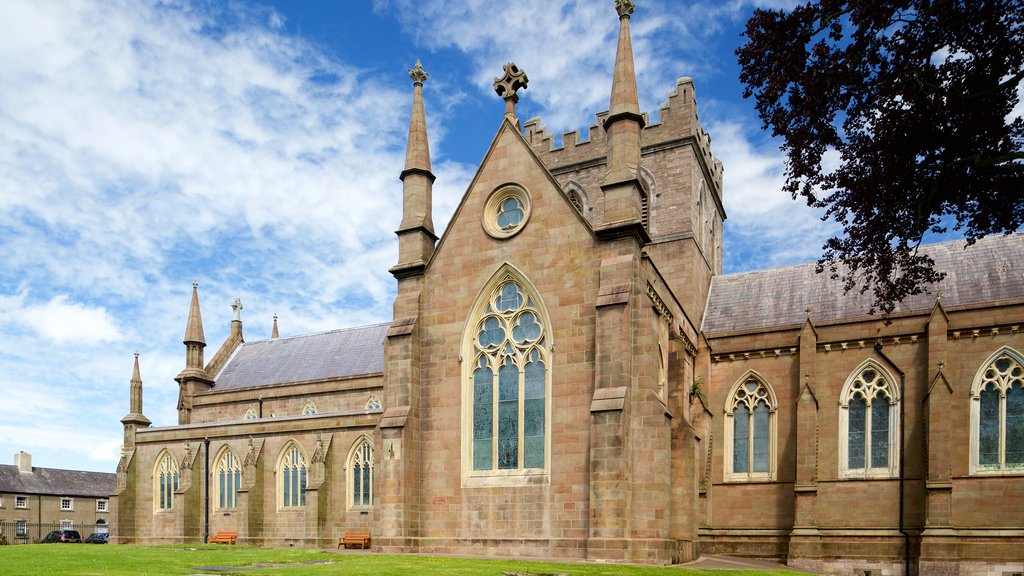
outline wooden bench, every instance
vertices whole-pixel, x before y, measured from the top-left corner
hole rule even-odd
[[[218,531],[217,533],[209,538],[209,543],[220,544],[236,544],[236,542],[238,535],[237,531]]]
[[[339,550],[343,545],[346,549],[352,546],[357,546],[361,549],[366,549],[370,548],[371,542],[371,536],[370,532],[347,531],[343,537],[338,539],[338,546]]]

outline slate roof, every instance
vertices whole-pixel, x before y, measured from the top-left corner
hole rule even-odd
[[[275,385],[383,373],[384,341],[390,323],[368,326],[336,330],[322,333],[244,343],[235,352],[215,378],[215,384],[211,391],[221,391],[239,388]]]
[[[811,320],[817,323],[866,316],[873,298],[871,291],[861,294],[854,290],[847,294],[843,293],[841,281],[830,279],[828,273],[816,274],[813,263],[713,277],[702,330],[708,335],[802,324],[807,317],[806,308],[811,307]],[[930,310],[934,306],[936,293],[940,293],[943,306],[949,308],[985,302],[1024,299],[1024,234],[1016,233],[1008,236],[998,235],[980,239],[965,250],[963,240],[923,245],[920,250],[934,259],[936,269],[946,272],[946,278],[923,293],[907,299],[896,308],[895,313]]]
[[[31,473],[21,473],[16,465],[0,465],[0,493],[29,495],[29,494],[107,498],[116,489],[116,474],[34,467]]]

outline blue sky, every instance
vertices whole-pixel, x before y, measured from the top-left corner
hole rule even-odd
[[[434,223],[443,230],[502,119],[503,104],[490,87],[506,61],[515,61],[531,78],[518,108],[521,119],[540,115],[552,133],[587,128],[607,105],[617,26],[612,0],[485,2],[481,0],[266,1],[234,0],[5,0],[0,6],[0,264],[0,462],[11,463],[18,449],[32,452],[36,466],[113,471],[118,457],[134,352],[140,352],[146,415],[157,425],[176,424],[176,375],[184,365],[182,340],[193,279],[199,283],[209,360],[228,333],[232,298],[241,297],[246,340],[266,339],[275,313],[285,336],[389,320],[395,284],[387,269],[396,262],[402,166],[411,100],[409,69],[419,58],[430,75],[424,91],[435,174]],[[735,56],[743,25],[755,7],[786,7],[784,0],[638,0],[632,24],[641,107],[654,114],[680,76],[694,77],[702,121],[712,136],[714,153],[725,163],[726,272],[814,260],[832,227],[781,192],[783,158],[742,96]]]

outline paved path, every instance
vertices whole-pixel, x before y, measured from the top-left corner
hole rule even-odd
[[[811,574],[815,574],[812,572],[808,572],[784,565],[776,562],[747,558],[727,556],[705,556],[693,561],[685,564],[675,565],[679,567],[690,568],[734,570],[739,569],[768,569],[777,570],[782,569],[800,573]]]

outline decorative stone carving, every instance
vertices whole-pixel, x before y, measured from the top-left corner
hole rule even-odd
[[[635,3],[631,0],[616,0],[616,10],[620,18],[630,16],[634,11],[635,7]]]
[[[528,78],[525,72],[512,62],[503,65],[504,73],[503,77],[496,77],[493,84],[494,90],[499,96],[507,101],[518,102],[517,90],[521,89],[526,89],[528,84]]]
[[[424,81],[428,78],[428,75],[423,68],[420,61],[417,59],[415,66],[409,70],[409,76],[414,80],[414,85],[422,85]]]

